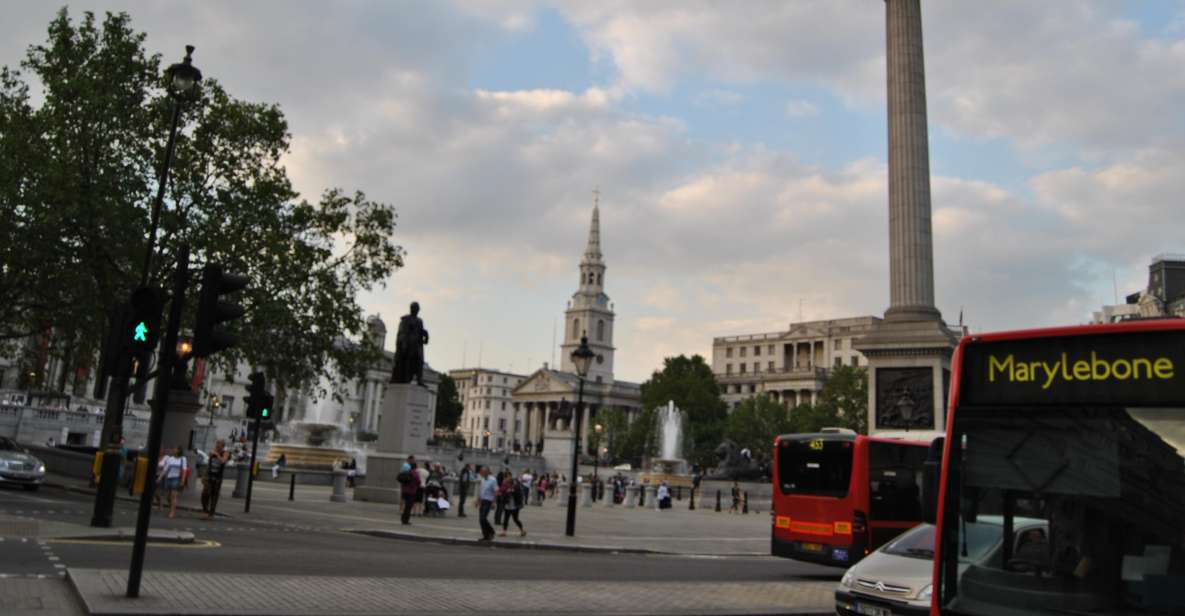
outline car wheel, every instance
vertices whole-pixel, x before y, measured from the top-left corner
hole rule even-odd
[[[25,491],[36,491],[39,487],[39,485],[35,484],[27,484],[23,486],[23,487]]]

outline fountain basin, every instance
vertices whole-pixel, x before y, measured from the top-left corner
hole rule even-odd
[[[274,464],[279,458],[282,453],[285,457],[287,468],[303,470],[317,470],[328,471],[333,469],[335,463],[347,463],[354,455],[344,449],[318,446],[283,443],[273,443],[269,450],[265,461],[270,464]]]

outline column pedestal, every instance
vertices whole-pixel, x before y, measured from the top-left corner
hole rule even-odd
[[[427,388],[414,384],[398,384],[392,383],[387,385],[381,413],[380,430],[375,452],[368,455],[366,484],[354,488],[354,500],[394,503],[401,502],[400,485],[396,479],[402,465],[409,455],[415,455],[419,463],[427,462],[427,438],[431,434],[429,400],[430,396]]]

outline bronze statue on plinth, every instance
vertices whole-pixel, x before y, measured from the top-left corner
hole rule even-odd
[[[410,314],[401,317],[396,339],[396,346],[393,371],[391,378],[391,383],[411,383],[414,379],[417,384],[423,387],[424,345],[428,344],[429,336],[422,321],[418,316],[420,308],[418,302],[412,302],[410,306]]]

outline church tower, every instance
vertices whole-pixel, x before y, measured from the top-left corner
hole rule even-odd
[[[599,191],[594,191],[595,198],[587,246],[579,266],[579,285],[571,300],[565,313],[565,329],[561,351],[561,370],[575,374],[575,368],[570,355],[579,345],[582,336],[587,336],[589,345],[596,355],[589,370],[588,379],[590,383],[604,382],[608,384],[613,382],[613,330],[614,314],[608,297],[604,292],[604,276],[606,268],[600,246],[599,201]]]

